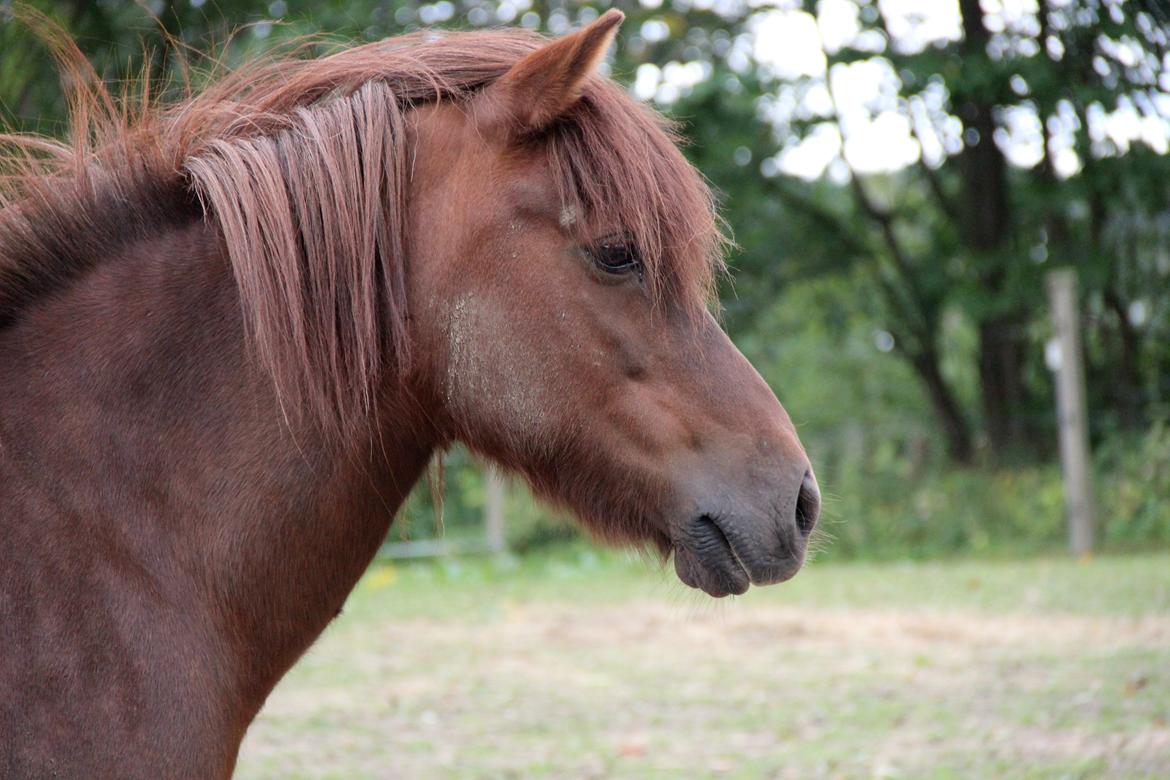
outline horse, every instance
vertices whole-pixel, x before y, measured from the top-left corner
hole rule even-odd
[[[396,512],[435,454],[456,442],[526,480],[538,496],[568,509],[599,539],[671,555],[681,582],[718,597],[789,579],[800,569],[821,502],[808,458],[778,398],[720,328],[714,297],[727,245],[708,185],[680,152],[673,127],[598,71],[623,17],[612,10],[572,34],[551,41],[523,31],[420,32],[315,58],[285,53],[240,66],[177,98],[113,96],[63,34],[54,44],[72,93],[69,139],[8,134],[0,210],[0,775],[7,778],[210,778],[231,776],[244,732],[277,682],[337,614],[386,535]]]

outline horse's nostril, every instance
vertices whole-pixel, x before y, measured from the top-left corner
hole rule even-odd
[[[808,535],[816,524],[820,510],[820,494],[817,482],[810,471],[806,471],[800,487],[796,505],[795,516],[796,524],[802,535]]]

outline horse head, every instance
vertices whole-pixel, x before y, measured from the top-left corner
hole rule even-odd
[[[538,495],[571,509],[592,532],[608,541],[647,545],[673,557],[680,579],[715,596],[744,593],[751,584],[780,583],[799,571],[820,506],[817,484],[792,422],[772,391],[726,335],[709,309],[724,244],[708,188],[679,151],[666,123],[596,72],[623,16],[611,10],[583,30],[534,49],[465,103],[435,103],[413,111],[407,289],[414,375],[437,409],[434,417],[446,436],[523,475]]]

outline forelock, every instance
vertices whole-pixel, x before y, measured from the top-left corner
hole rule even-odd
[[[725,239],[709,185],[679,150],[680,139],[672,125],[654,110],[633,100],[613,82],[597,78],[590,82],[581,99],[548,130],[547,151],[562,196],[562,214],[585,215],[588,223],[619,231],[637,246],[643,261],[648,288],[656,302],[677,304],[689,313],[696,315],[715,302],[716,283],[724,270]]]

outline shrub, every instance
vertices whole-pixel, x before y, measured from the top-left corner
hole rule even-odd
[[[1059,467],[1051,463],[994,470],[920,468],[898,452],[874,452],[863,467],[842,462],[835,471],[820,474],[825,498],[819,556],[828,559],[919,559],[951,555],[1010,556],[1062,551],[1067,543],[1063,486]],[[1160,422],[1143,435],[1112,439],[1098,447],[1095,457],[1098,540],[1099,549],[1121,551],[1170,546],[1170,426]],[[508,540],[514,552],[523,553],[581,538],[582,533],[563,515],[535,501],[521,483],[513,480],[508,489],[507,516]],[[459,449],[447,456],[444,515],[446,536],[459,539],[480,534],[484,499],[483,467]],[[430,537],[437,532],[429,490],[423,485],[413,494],[403,519],[391,533],[391,539]]]

